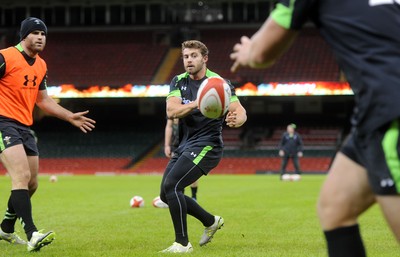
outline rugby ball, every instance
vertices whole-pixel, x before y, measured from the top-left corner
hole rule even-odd
[[[152,202],[152,205],[156,208],[168,208],[168,205],[164,202],[161,200],[159,196],[158,196],[154,198]]]
[[[297,174],[295,174],[291,175],[292,182],[293,181],[297,181],[301,180],[301,175]]]
[[[291,175],[289,174],[284,174],[281,176],[281,180],[284,181],[291,181]]]
[[[225,80],[219,77],[211,77],[204,80],[201,84],[197,93],[198,107],[200,111],[205,117],[213,119],[219,118],[225,115],[229,108],[230,101],[231,95],[231,91],[230,87]]]
[[[50,182],[54,183],[58,181],[58,179],[56,175],[51,175],[49,179]]]
[[[140,196],[135,196],[130,199],[130,206],[133,208],[139,208],[144,206],[144,199]]]
[[[301,180],[301,175],[297,174],[285,174],[281,176],[281,180],[284,181],[297,181]]]

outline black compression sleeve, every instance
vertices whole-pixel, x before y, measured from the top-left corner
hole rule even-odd
[[[2,78],[4,76],[6,67],[6,63],[5,62],[4,57],[1,53],[0,56],[0,78]]]

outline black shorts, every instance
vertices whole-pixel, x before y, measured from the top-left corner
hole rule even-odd
[[[399,120],[396,120],[368,134],[360,135],[355,129],[345,141],[341,149],[341,152],[354,161],[364,167],[367,171],[369,182],[375,194],[380,195],[395,195],[400,194],[400,153]]]
[[[223,150],[219,147],[206,146],[204,147],[196,147],[185,149],[177,158],[181,157],[179,156],[184,156],[190,160],[200,168],[205,175],[207,175],[211,170],[217,166],[221,159],[223,154]]]
[[[12,146],[22,144],[26,152],[27,156],[38,156],[39,152],[37,147],[36,138],[33,131],[27,126],[18,123],[6,118],[2,117],[0,119],[0,153],[6,149]]]

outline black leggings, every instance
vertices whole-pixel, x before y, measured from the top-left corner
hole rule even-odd
[[[180,157],[173,157],[168,164],[161,183],[161,189],[160,196],[161,200],[168,204],[171,217],[173,222],[175,233],[175,241],[185,246],[189,241],[187,233],[187,214],[193,216],[202,222],[205,227],[211,226],[214,222],[214,216],[206,211],[194,200],[183,193],[184,188],[188,186],[197,180],[203,175],[203,171],[191,160],[183,155],[178,156]]]
[[[289,154],[285,153],[285,154],[282,158],[281,171],[281,175],[282,175],[286,173],[286,167],[290,158],[292,159],[295,169],[295,173],[298,174],[302,173],[301,172],[300,170],[299,159],[296,153],[291,156]]]

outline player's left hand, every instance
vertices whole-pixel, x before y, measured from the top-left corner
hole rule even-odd
[[[70,123],[75,126],[79,128],[82,132],[86,133],[93,130],[95,127],[95,125],[96,121],[85,116],[85,115],[90,112],[87,110],[88,111],[73,113],[70,119]]]
[[[237,124],[237,113],[235,112],[228,112],[226,116],[226,120],[225,118],[226,123],[228,126],[233,128],[241,126],[239,125],[241,124]]]
[[[241,67],[248,66],[249,64],[249,55],[251,40],[246,36],[242,36],[241,38],[241,42],[234,45],[233,50],[233,51],[230,55],[230,59],[234,61],[233,65],[231,67],[231,72],[235,72]]]

